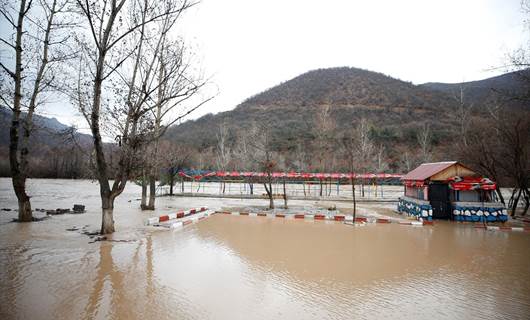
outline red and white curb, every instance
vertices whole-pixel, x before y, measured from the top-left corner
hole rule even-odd
[[[201,213],[207,211],[207,207],[203,207],[199,208],[196,208],[184,211],[180,211],[176,213],[172,213],[167,215],[164,215],[157,217],[148,218],[146,221],[146,225],[151,225],[176,219],[180,219],[186,217],[187,217]]]
[[[530,227],[520,227],[500,226],[489,226],[479,225],[475,225],[475,228],[481,229],[485,229],[489,231],[507,231],[526,232],[530,232]]]
[[[216,211],[216,213],[230,215],[242,216],[261,217],[275,218],[309,220],[316,220],[339,221],[353,223],[353,217],[348,215],[338,215],[330,216],[322,214],[307,214],[303,213],[295,214],[266,213],[265,212],[257,213],[224,211]],[[433,221],[403,221],[392,219],[369,217],[355,217],[355,223],[367,223],[388,224],[392,223],[396,224],[418,226],[433,225]]]
[[[201,212],[196,214],[196,215],[175,220],[171,220],[164,222],[154,224],[153,226],[158,227],[162,227],[166,228],[173,229],[181,228],[187,225],[196,223],[216,213],[212,210],[206,210],[208,211]]]

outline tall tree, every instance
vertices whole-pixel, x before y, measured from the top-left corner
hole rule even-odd
[[[228,126],[224,118],[219,124],[218,131],[216,135],[217,140],[216,153],[216,159],[217,169],[221,171],[227,171],[228,165],[231,159],[232,151],[228,145],[229,131]],[[222,185],[222,193],[225,194],[225,183],[223,180]]]
[[[455,106],[452,114],[459,127],[459,135],[460,141],[464,148],[468,146],[467,133],[469,126],[474,105],[466,101],[466,97],[465,92],[466,89],[464,83],[460,84],[458,92],[454,94]]]
[[[327,172],[333,167],[333,163],[328,163],[334,161],[332,150],[334,143],[334,133],[336,126],[335,120],[331,115],[331,104],[326,104],[319,109],[315,115],[313,129],[315,138],[317,161],[318,159],[318,170],[321,172]],[[320,178],[320,196],[323,196],[323,182]]]
[[[187,9],[195,4],[184,0],[101,0],[92,2],[76,0],[79,11],[89,31],[88,36],[81,35],[79,43],[83,51],[81,66],[87,66],[82,72],[92,80],[77,88],[79,92],[77,102],[91,129],[95,149],[96,174],[100,187],[100,194],[102,202],[102,215],[101,234],[113,233],[115,229],[113,215],[114,201],[123,191],[133,169],[138,150],[145,142],[145,137],[152,129],[152,120],[147,117],[153,106],[146,103],[152,99],[160,84],[151,81],[156,73],[156,56],[146,56],[147,48],[156,48],[155,52],[160,48],[165,30],[160,29],[160,22],[167,20],[174,21]],[[107,121],[107,125],[113,127],[118,145],[118,160],[112,177],[104,147],[102,135],[102,117]],[[92,89],[84,90],[87,86]]]
[[[273,177],[272,174],[277,167],[277,163],[274,159],[273,145],[271,129],[267,124],[261,124],[253,123],[252,127],[249,130],[250,143],[253,149],[253,154],[254,160],[258,165],[260,170],[266,173],[265,181],[263,183],[265,190],[269,199],[269,209],[274,209],[274,198],[272,185],[273,181]]]
[[[420,129],[420,130],[417,135],[417,139],[420,149],[421,157],[421,161],[426,162],[430,162],[432,159],[432,141],[430,125],[429,124],[425,122]]]
[[[205,97],[199,94],[201,89],[209,82],[193,72],[192,54],[187,54],[185,43],[180,40],[172,40],[168,32],[176,21],[167,16],[161,23],[160,29],[162,30],[160,47],[151,50],[156,62],[158,74],[154,76],[153,83],[158,83],[155,98],[146,102],[150,111],[154,126],[152,132],[148,135],[150,139],[149,144],[151,151],[148,164],[148,178],[150,190],[148,203],[145,209],[155,210],[156,182],[160,170],[159,147],[160,140],[170,126],[211,100],[214,96]],[[149,70],[148,63],[144,69]]]
[[[26,180],[28,176],[29,167],[28,156],[30,152],[29,141],[34,129],[33,117],[37,108],[45,102],[46,94],[54,86],[57,73],[56,65],[68,58],[68,54],[64,46],[69,37],[60,34],[60,29],[70,25],[66,20],[60,17],[68,3],[64,0],[21,0],[2,3],[0,10],[0,15],[6,26],[13,30],[10,38],[0,38],[0,48],[10,52],[10,57],[0,62],[1,74],[0,101],[11,109],[12,115],[10,131],[9,158],[13,187],[18,200],[18,219],[22,222],[28,222],[33,220],[30,198],[26,190]]]
[[[353,125],[349,130],[345,132],[341,140],[341,148],[347,163],[347,166],[349,171],[351,187],[352,187],[352,209],[353,221],[355,224],[356,210],[355,180],[355,172],[359,164],[356,158],[360,142],[361,135],[359,135],[358,130]]]

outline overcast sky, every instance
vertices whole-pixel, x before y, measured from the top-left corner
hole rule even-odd
[[[376,71],[417,84],[427,82],[456,82],[476,80],[496,75],[503,71],[490,69],[503,65],[507,53],[519,47],[525,40],[523,18],[519,0],[383,0],[348,1],[330,0],[325,1],[281,0],[203,0],[200,4],[187,12],[177,32],[183,35],[196,53],[205,74],[212,77],[219,93],[217,98],[197,112],[193,117],[232,109],[248,97],[312,69],[342,66],[350,66]],[[73,121],[72,113],[57,108],[48,110],[48,114],[58,117],[60,121],[87,127],[82,121]]]

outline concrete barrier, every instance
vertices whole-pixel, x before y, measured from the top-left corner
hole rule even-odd
[[[283,218],[281,219],[298,219],[327,221],[331,222],[333,221],[353,224],[353,217],[349,215],[336,215],[314,214],[296,213],[298,214],[270,213],[261,212],[259,213],[246,213],[221,211],[217,211],[216,213],[234,215],[256,217]],[[402,225],[419,226],[430,225],[434,225],[434,221],[401,221],[396,219],[386,218],[364,217],[355,217],[355,224],[368,224],[372,223],[381,224],[385,224],[398,223]]]
[[[182,211],[161,216],[148,218],[146,221],[146,225],[152,225],[157,223],[169,221],[170,220],[182,218],[188,216],[202,212],[204,212],[208,209],[205,207],[200,207],[202,208],[195,209],[191,209],[186,211]]]

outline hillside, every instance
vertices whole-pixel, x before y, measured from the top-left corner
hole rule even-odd
[[[458,137],[458,128],[455,109],[457,102],[455,96],[463,85],[467,104],[473,104],[473,117],[478,120],[485,115],[485,105],[501,101],[513,110],[523,110],[523,114],[530,112],[528,105],[518,100],[506,99],[506,96],[521,96],[530,91],[517,73],[511,73],[488,79],[460,84],[430,83],[415,85],[382,74],[360,69],[343,67],[310,71],[249,98],[232,110],[216,114],[210,114],[169,128],[164,138],[187,150],[187,154],[193,154],[188,162],[192,167],[217,169],[217,136],[220,124],[225,124],[228,128],[227,147],[231,155],[229,167],[236,170],[250,169],[238,157],[237,152],[249,129],[257,123],[270,129],[275,151],[279,157],[282,170],[344,170],[344,160],[339,139],[358,124],[361,119],[365,119],[369,125],[369,135],[374,146],[380,151],[385,164],[380,170],[402,172],[419,161],[418,135],[429,125],[429,141],[434,160],[457,159],[453,139]],[[31,164],[38,176],[53,177],[76,177],[82,172],[87,172],[88,153],[80,151],[68,136],[69,127],[52,118],[35,116],[36,130],[31,141]],[[0,107],[0,175],[8,175],[8,151],[11,111]],[[332,127],[324,149],[316,141],[319,133],[318,118],[322,111],[329,108]],[[91,146],[90,135],[75,134],[76,140],[88,150]],[[327,162],[326,168],[322,168],[322,162],[318,163],[317,154]]]
[[[30,166],[35,170],[33,176],[40,176],[44,177],[57,176],[75,177],[81,169],[73,167],[80,165],[81,152],[77,146],[89,146],[92,140],[91,136],[75,132],[68,126],[60,122],[55,118],[50,118],[39,115],[34,115],[34,131],[30,139]],[[0,176],[9,176],[9,145],[11,120],[12,114],[11,110],[4,107],[0,107]],[[26,116],[23,112],[22,117]]]
[[[530,80],[530,69],[518,72],[513,72],[490,78],[482,80],[460,83],[437,83],[435,82],[422,84],[420,87],[427,89],[431,89],[445,93],[451,96],[456,96],[460,94],[461,88],[463,89],[465,99],[477,105],[484,105],[499,102],[499,100],[513,108],[528,108],[528,104],[516,99],[510,99],[510,97],[519,96],[527,96],[530,91]]]
[[[440,93],[389,77],[382,74],[360,69],[343,67],[339,68],[321,69],[308,72],[248,99],[242,103],[240,107],[249,106],[312,106],[326,104],[330,104],[339,106],[360,105],[386,107],[417,107],[428,108],[435,104],[440,103],[444,97]]]
[[[169,130],[167,138],[189,141],[204,147],[211,146],[215,139],[215,129],[220,121],[224,119],[236,127],[247,128],[252,121],[270,124],[277,133],[288,139],[303,136],[309,137],[314,116],[319,107],[330,105],[335,118],[340,126],[349,126],[351,122],[363,117],[369,118],[381,126],[402,126],[402,119],[411,122],[434,118],[441,109],[446,109],[452,101],[446,93],[418,86],[377,73],[354,68],[333,68],[311,71],[247,99],[233,110],[213,115],[207,115],[199,119],[186,122]]]
[[[331,115],[336,125],[334,132],[335,137],[339,137],[358,123],[359,119],[364,118],[370,123],[370,134],[376,144],[384,146],[392,170],[401,170],[399,163],[403,150],[413,150],[418,147],[417,137],[425,122],[429,125],[435,158],[451,156],[451,145],[443,142],[456,134],[457,126],[453,111],[457,104],[452,91],[461,84],[430,83],[421,85],[415,85],[382,74],[355,68],[342,67],[310,71],[249,98],[232,110],[214,115],[210,114],[169,129],[165,138],[195,149],[205,155],[201,160],[204,166],[215,167],[215,154],[216,136],[220,123],[225,122],[230,129],[229,141],[232,148],[236,148],[238,139],[255,122],[271,127],[276,150],[285,156],[287,163],[293,162],[294,152],[301,147],[308,153],[315,149],[313,143],[316,135],[315,120],[318,113],[326,106],[331,107]],[[513,90],[520,93],[523,89],[522,83],[515,80],[515,74],[508,74],[494,78],[466,83],[466,102],[481,105],[499,97],[495,92]],[[330,141],[333,150],[338,150],[337,141]],[[475,108],[475,116],[481,116],[482,108]],[[513,107],[522,107],[520,103]]]

